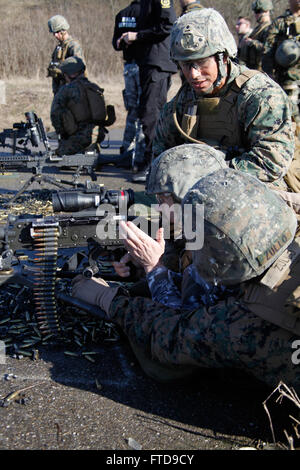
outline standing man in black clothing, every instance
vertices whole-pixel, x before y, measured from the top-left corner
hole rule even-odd
[[[122,146],[120,150],[124,157],[130,159],[134,155],[135,164],[143,160],[145,147],[141,121],[138,116],[138,110],[140,99],[141,91],[139,74],[138,57],[140,53],[137,43],[129,45],[121,38],[123,33],[130,31],[136,32],[138,18],[140,14],[140,0],[133,0],[128,6],[123,9],[116,15],[112,45],[116,51],[123,51],[124,67],[123,71],[125,87],[123,94],[124,104],[127,114]]]
[[[172,26],[176,19],[176,15],[173,4],[173,0],[141,0],[141,11],[137,27],[138,32],[130,31],[122,34],[121,39],[127,44],[131,44],[135,43],[141,53],[141,57],[138,62],[140,73],[140,80],[142,91],[140,102],[139,114],[143,127],[146,145],[143,164],[139,166],[139,172],[133,176],[133,181],[138,182],[145,182],[148,168],[151,162],[152,156],[152,141],[154,137],[156,124],[161,110],[167,99],[167,94],[171,84],[171,75],[177,72],[177,67],[170,59],[169,55],[170,37],[170,33]]]

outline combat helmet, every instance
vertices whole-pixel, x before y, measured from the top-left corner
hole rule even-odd
[[[166,150],[153,160],[147,182],[147,194],[171,193],[176,199],[181,201],[187,192],[201,177],[220,169],[227,167],[224,153],[206,144],[184,144]]]
[[[275,56],[276,63],[282,67],[287,68],[297,63],[298,60],[300,55],[300,49],[298,44],[295,40],[291,39],[287,39],[282,42],[279,46],[276,51]]]
[[[252,9],[254,12],[263,11],[265,12],[273,9],[273,5],[272,0],[255,0],[252,4]]]
[[[228,57],[233,58],[237,56],[237,46],[235,40],[224,19],[217,11],[211,8],[204,8],[186,14],[178,18],[172,27],[171,34],[170,57],[174,62],[195,60],[208,57],[220,53],[225,53]]]
[[[246,173],[228,168],[213,173],[201,179],[189,190],[182,203],[184,208],[186,204],[192,204],[192,213],[197,210],[198,205],[204,204],[204,244],[202,249],[196,249],[192,252],[193,262],[200,276],[207,281],[229,285],[237,284],[248,280],[261,274],[277,259],[293,240],[296,231],[297,223],[295,213],[285,202],[281,197],[256,178]]]
[[[75,75],[81,72],[84,72],[86,67],[82,59],[76,56],[71,56],[63,61],[59,66],[60,70],[64,73],[70,76]]]
[[[51,33],[55,33],[64,30],[62,31],[67,31],[70,27],[68,22],[67,21],[63,16],[59,15],[54,15],[56,16],[52,16],[48,21],[49,32]]]

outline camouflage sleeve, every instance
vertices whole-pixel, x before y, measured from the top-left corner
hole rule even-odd
[[[262,59],[262,68],[265,73],[272,77],[274,69],[274,59],[277,46],[278,36],[280,33],[280,23],[276,19],[270,26],[267,33],[265,41],[263,54]]]
[[[142,297],[132,298],[121,296],[115,298],[110,307],[109,316],[111,320],[119,325],[131,342],[142,350],[145,356],[164,365],[179,365],[214,368],[219,367],[226,367],[244,369],[259,379],[274,387],[282,380],[294,387],[296,391],[300,390],[300,379],[298,366],[293,364],[291,360],[291,347],[293,340],[298,338],[287,331],[273,325],[250,312],[243,303],[232,297],[220,302],[209,308],[203,306],[193,311],[184,312],[169,308]]]
[[[163,363],[179,363],[184,355],[188,356],[190,354],[188,341],[189,331],[187,327],[188,320],[182,315],[180,310],[171,308],[142,297],[130,298],[121,296],[115,298],[110,307],[109,316],[112,321],[118,324],[123,331],[134,344],[143,348],[146,354]],[[197,328],[192,332],[197,337]],[[191,360],[190,356],[187,360]]]
[[[281,87],[268,77],[260,73],[250,79],[245,85],[239,95],[238,102],[238,108],[239,122],[242,124],[244,133],[247,137],[246,151],[239,156],[232,159],[230,163],[236,169],[252,174],[262,181],[266,182],[270,182],[278,180],[284,177],[287,172],[293,158],[294,150],[294,136],[290,114],[288,99]]]

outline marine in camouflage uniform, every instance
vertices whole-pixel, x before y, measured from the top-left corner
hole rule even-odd
[[[66,59],[59,67],[69,83],[63,85],[55,95],[51,107],[50,115],[52,124],[55,129],[56,133],[60,136],[58,149],[55,151],[59,155],[70,155],[83,152],[92,142],[92,135],[95,125],[91,123],[91,114],[86,95],[83,91],[84,87],[84,83],[88,81],[84,74],[85,68],[83,61],[79,58],[74,56]]]
[[[263,70],[280,84],[289,97],[293,117],[296,121],[300,121],[298,104],[299,100],[299,92],[300,68],[299,59],[293,64],[287,67],[283,67],[276,62],[276,52],[285,40],[292,39],[296,41],[299,46],[300,30],[300,19],[299,15],[300,11],[298,7],[293,8],[294,14],[293,14],[290,8],[282,15],[275,19],[268,31],[262,63]],[[295,0],[291,0],[290,5],[295,4]]]
[[[171,56],[182,68],[186,67],[187,80],[174,98],[164,106],[156,128],[156,135],[153,142],[153,151],[156,156],[171,147],[188,142],[203,142],[225,151],[229,165],[233,168],[250,173],[265,182],[285,190],[286,185],[283,179],[287,172],[294,154],[294,139],[290,112],[287,98],[281,87],[263,73],[235,64],[232,59],[236,57],[237,49],[234,39],[221,15],[214,9],[203,9],[184,15],[177,20],[171,32]],[[202,92],[198,85],[203,79],[199,72],[200,62],[213,59],[217,62],[218,76],[210,90]]]
[[[269,27],[271,23],[270,15],[270,11],[273,7],[272,0],[255,0],[252,5],[252,9],[256,17],[257,24],[250,34],[250,35],[241,42],[239,53],[239,65],[245,65],[249,68],[253,69],[262,70],[261,61],[265,43],[267,36]]]
[[[54,94],[56,94],[59,88],[66,83],[59,66],[65,59],[74,56],[80,57],[84,63],[84,57],[81,45],[77,40],[72,38],[68,31],[70,27],[66,19],[60,15],[56,15],[52,17],[48,21],[49,32],[55,36],[58,42],[52,54],[51,61],[48,67],[48,76],[52,77],[52,89]]]
[[[154,299],[130,298],[116,288],[110,288],[100,279],[85,280],[79,277],[74,282],[73,295],[104,309],[109,319],[119,325],[126,335],[144,371],[153,378],[162,382],[193,374],[200,368],[228,368],[241,369],[272,387],[278,386],[280,379],[300,393],[300,369],[294,349],[299,344],[300,332],[299,288],[300,260],[300,239],[294,239],[296,227],[295,215],[276,193],[251,175],[231,169],[222,169],[202,178],[191,188],[182,203],[192,205],[195,214],[198,205],[204,204],[204,247],[193,251],[193,264],[186,269],[179,290],[167,269],[157,265],[147,276]],[[145,238],[145,234],[140,234],[141,240]]]

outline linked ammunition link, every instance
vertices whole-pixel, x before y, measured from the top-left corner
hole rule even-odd
[[[38,326],[42,334],[58,334],[60,330],[55,295],[56,272],[57,266],[57,258],[58,244],[59,228],[55,223],[52,225],[37,225],[32,227],[31,231],[31,235],[34,240],[34,252],[33,291],[35,306],[35,310]]]

